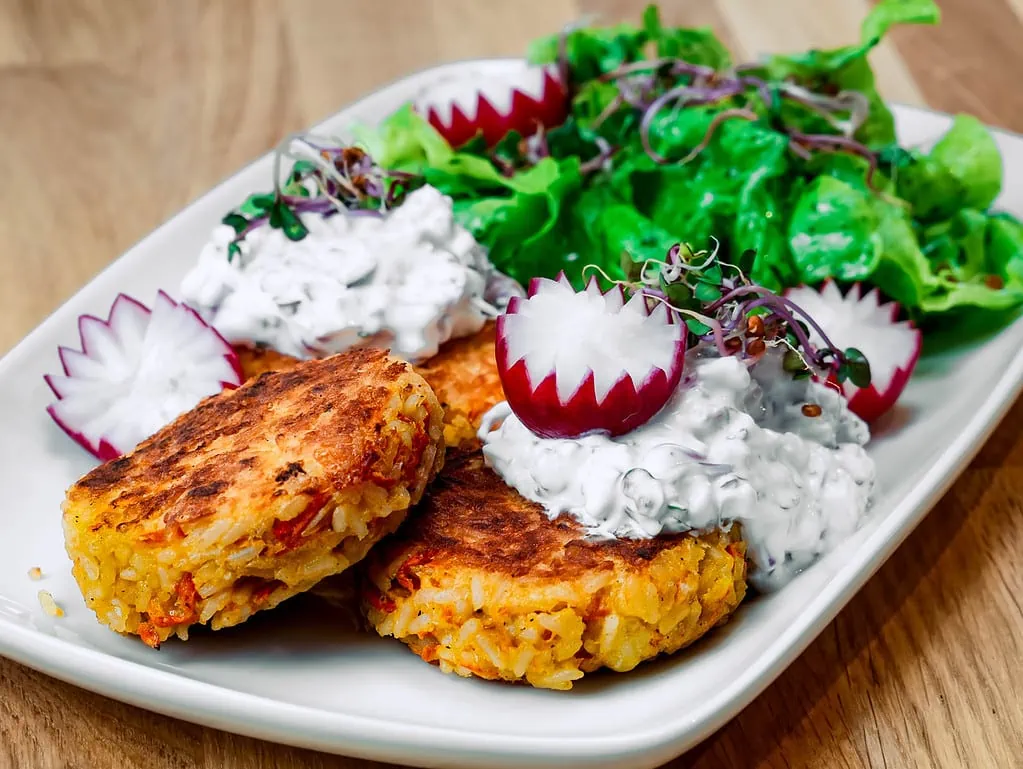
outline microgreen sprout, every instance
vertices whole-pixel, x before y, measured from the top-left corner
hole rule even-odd
[[[701,344],[712,345],[720,356],[739,355],[752,366],[771,346],[785,348],[782,365],[784,370],[797,378],[816,376],[841,383],[848,380],[858,387],[870,386],[870,364],[857,348],[839,349],[812,317],[794,302],[750,281],[747,275],[755,254],[751,251],[744,252],[736,265],[717,258],[721,244],[714,240],[713,249],[694,251],[688,244],[680,243],[671,248],[663,261],[652,259],[639,263],[624,255],[622,261],[623,279],[613,279],[597,265],[587,265],[583,270],[583,277],[596,272],[607,282],[620,286],[628,295],[641,294],[651,303],[662,303],[687,324],[694,348]],[[819,345],[812,341],[814,334],[820,341]]]
[[[273,166],[274,191],[250,195],[239,208],[228,213],[221,221],[234,229],[236,235],[228,247],[228,260],[240,253],[239,244],[250,232],[264,225],[281,230],[289,240],[300,241],[308,234],[308,229],[300,217],[301,213],[328,216],[341,212],[362,215],[380,215],[399,204],[407,193],[422,183],[422,177],[380,168],[364,150],[356,146],[350,146],[334,139],[307,134],[296,134],[287,137],[274,151]],[[287,160],[292,163],[286,174],[282,176],[282,167]]]

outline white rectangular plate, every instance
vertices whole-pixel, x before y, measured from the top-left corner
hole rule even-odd
[[[1023,325],[1020,321],[989,341],[954,354],[922,361],[903,399],[899,418],[869,448],[877,463],[881,493],[870,523],[843,547],[776,594],[749,601],[730,624],[689,651],[629,673],[590,675],[571,692],[540,691],[448,676],[421,662],[396,641],[349,634],[337,618],[316,618],[317,605],[303,598],[230,631],[197,634],[187,644],[170,642],[159,653],[101,627],[81,601],[64,552],[59,508],[65,488],[91,466],[90,460],[51,423],[44,410],[51,397],[41,375],[57,369],[56,346],[76,343],[76,317],[83,313],[104,313],[119,290],[150,302],[161,286],[173,294],[218,219],[248,194],[268,187],[272,162],[266,156],[201,198],[129,251],[55,313],[0,362],[0,420],[6,436],[0,448],[0,479],[7,502],[0,514],[0,653],[51,675],[135,705],[226,730],[321,750],[418,766],[513,767],[653,767],[676,756],[718,728],[763,690],[812,640],[908,534],[974,454],[1017,395],[1023,382]],[[474,66],[482,77],[522,65],[514,59],[444,65],[396,82],[329,119],[316,130],[343,134],[353,122],[375,123],[427,85],[463,67]],[[1023,214],[1023,139],[997,132],[1008,179],[1000,207]],[[924,143],[948,127],[948,117],[901,107],[896,112],[902,141]],[[64,619],[51,619],[40,610],[35,593],[47,588],[68,611]],[[26,572],[38,565],[50,576],[42,583],[28,580]]]

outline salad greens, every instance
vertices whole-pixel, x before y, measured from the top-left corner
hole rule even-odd
[[[771,290],[830,279],[873,283],[924,326],[954,317],[957,323],[984,323],[1023,304],[1023,227],[1014,217],[988,210],[1002,186],[1002,163],[994,138],[975,118],[961,115],[930,151],[896,145],[893,116],[877,91],[867,56],[894,24],[936,24],[940,13],[933,0],[881,0],[864,20],[858,44],[737,65],[711,30],[664,27],[654,5],[645,11],[641,24],[579,29],[535,41],[528,50],[533,64],[558,64],[572,100],[566,122],[527,139],[513,133],[491,148],[480,138],[454,149],[410,106],[397,111],[376,130],[362,132],[359,139],[381,167],[417,174],[453,198],[457,217],[488,249],[494,266],[521,281],[564,271],[578,285],[585,265],[596,264],[612,279],[625,279],[632,263],[660,260],[679,240],[700,248],[719,238],[723,261],[732,263],[751,250],[750,279]]]

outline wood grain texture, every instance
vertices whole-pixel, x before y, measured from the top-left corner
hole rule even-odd
[[[268,150],[282,134],[308,125],[362,94],[410,71],[444,60],[521,52],[528,40],[586,12],[610,21],[638,16],[643,0],[392,0],[387,3],[329,0],[0,0],[0,308],[0,349],[5,351],[106,264],[200,193],[250,159]],[[1023,511],[1023,403],[1017,405],[963,477],[869,584],[776,683],[719,733],[669,766],[673,767],[1022,767],[1023,719],[1017,672],[1023,653]],[[370,763],[277,746],[158,716],[68,686],[0,659],[0,768],[40,769],[369,769]],[[1023,0],[941,0],[946,22],[940,29],[899,29],[874,58],[882,91],[891,98],[975,113],[988,122],[1023,131],[1023,28]],[[714,25],[731,46],[749,55],[841,43],[853,39],[867,0],[684,0],[662,3],[669,22]]]

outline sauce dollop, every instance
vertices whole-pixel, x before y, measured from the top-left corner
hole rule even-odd
[[[228,247],[236,235],[228,225],[217,228],[181,287],[184,298],[230,341],[264,343],[283,353],[303,357],[328,355],[361,344],[390,347],[394,354],[413,361],[429,358],[446,340],[479,332],[489,315],[484,296],[496,292],[500,301],[511,290],[491,266],[482,247],[454,219],[451,199],[428,185],[411,193],[401,206],[382,216],[360,211],[329,215],[303,214],[300,219],[310,232],[300,241],[289,241],[282,231],[262,225],[239,242],[240,254],[229,260]]]
[[[479,433],[488,464],[523,496],[542,505],[552,519],[565,512],[577,518],[597,538],[646,538],[673,532],[705,532],[740,524],[751,561],[751,581],[761,589],[778,587],[857,530],[870,506],[875,476],[874,463],[863,448],[870,436],[866,424],[848,410],[845,400],[834,390],[809,380],[795,380],[782,369],[780,352],[770,351],[751,369],[736,357],[704,357],[692,351],[686,366],[690,376],[653,420],[615,439],[598,433],[574,439],[544,439],[527,430],[503,402],[486,414]]]

